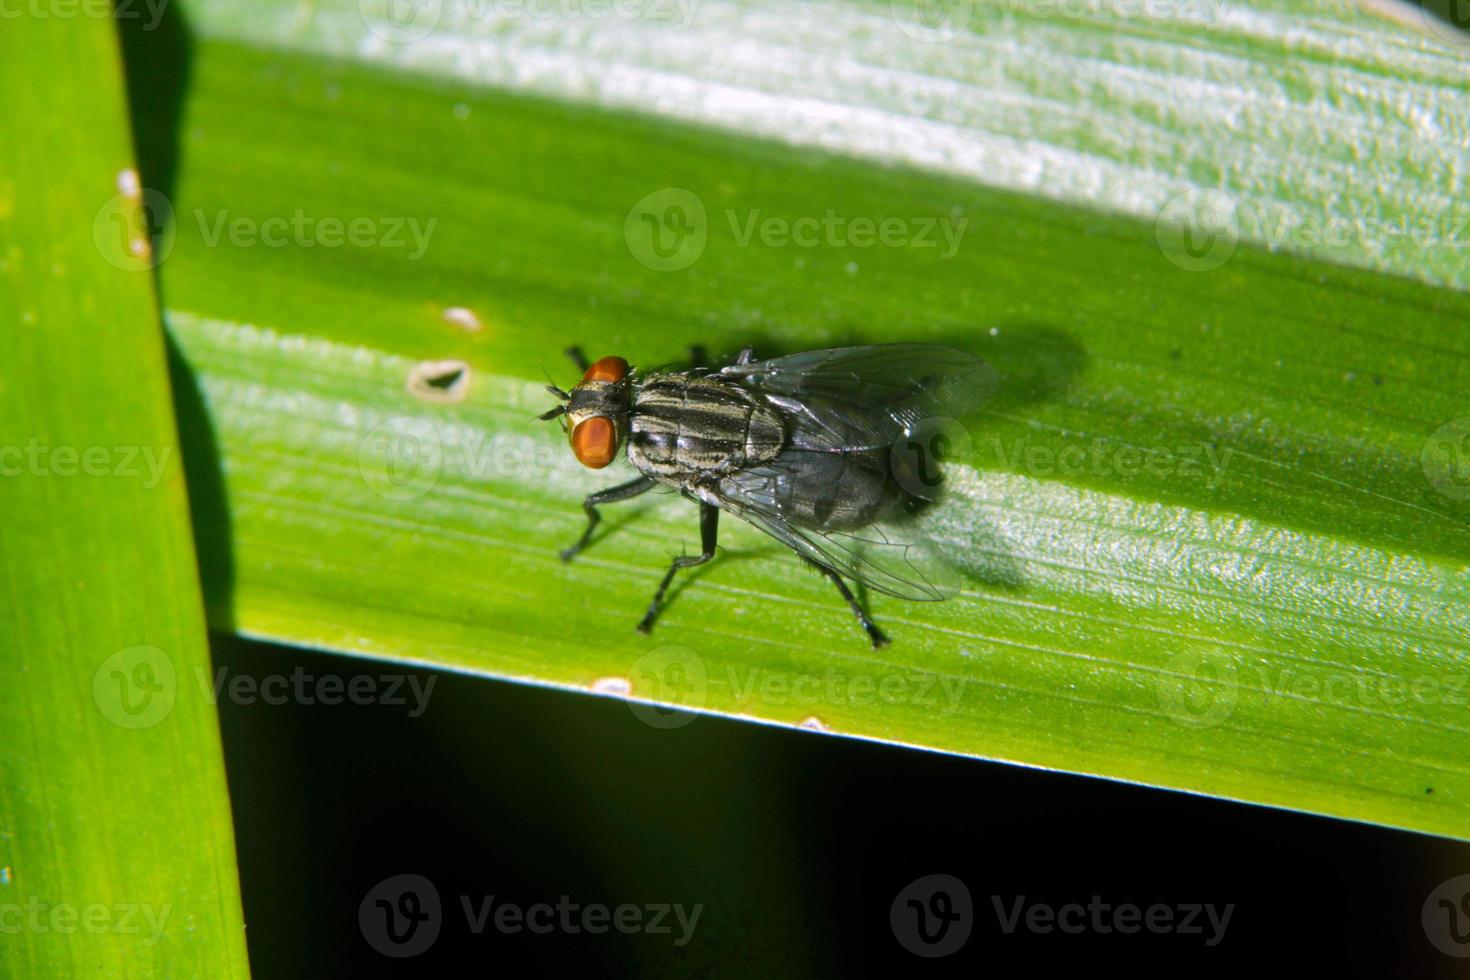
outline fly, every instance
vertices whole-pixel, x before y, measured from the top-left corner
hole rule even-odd
[[[623,451],[640,476],[584,498],[587,524],[579,540],[560,554],[568,562],[586,548],[600,520],[600,507],[661,488],[677,491],[700,506],[701,554],[675,557],[637,629],[650,633],[677,572],[706,563],[715,555],[720,512],[727,512],[766,532],[832,580],[876,648],[890,642],[851,592],[848,578],[882,593],[913,600],[939,600],[948,596],[919,517],[937,500],[936,453],[916,441],[931,421],[965,415],[984,399],[992,374],[986,363],[960,350],[936,345],[892,344],[813,351],[759,361],[748,346],[727,366],[638,372],[622,357],[605,357],[590,364],[576,347],[569,351],[584,376],[570,391],[547,386],[564,403],[538,417],[543,420],[563,417],[575,458],[591,469],[607,467]]]

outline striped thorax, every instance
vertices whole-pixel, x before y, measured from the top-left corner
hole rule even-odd
[[[750,466],[776,458],[785,446],[786,436],[782,415],[757,395],[738,384],[716,377],[682,374],[653,375],[635,388],[629,421],[628,458],[642,473],[677,487],[697,476]]]

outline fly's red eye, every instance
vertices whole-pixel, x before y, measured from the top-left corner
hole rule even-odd
[[[573,451],[578,461],[589,468],[598,469],[604,468],[612,462],[616,455],[618,444],[616,429],[611,419],[600,416],[594,416],[581,421],[572,432],[571,439]]]
[[[590,366],[584,374],[583,382],[605,382],[614,383],[622,381],[627,376],[629,369],[629,364],[623,357],[609,356],[601,359]]]

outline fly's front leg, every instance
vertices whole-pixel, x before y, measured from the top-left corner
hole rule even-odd
[[[817,562],[803,556],[807,562],[832,580],[842,596],[847,602],[869,636],[874,648],[877,649],[887,645],[890,641],[886,634],[877,626],[862,608],[840,575],[831,569]]]
[[[639,477],[629,482],[587,496],[584,501],[584,510],[588,518],[588,523],[579,541],[574,545],[560,552],[563,562],[569,562],[586,547],[601,518],[597,508],[602,505],[630,499],[656,487],[656,481],[647,477]]]
[[[701,533],[702,553],[696,557],[681,556],[674,559],[659,588],[645,616],[636,629],[640,632],[649,634],[660,611],[665,594],[678,570],[704,564],[714,557],[717,541],[719,509],[709,503],[701,502]]]
[[[580,347],[575,345],[566,349],[565,353],[576,365],[579,371],[586,372],[591,365],[585,354]]]

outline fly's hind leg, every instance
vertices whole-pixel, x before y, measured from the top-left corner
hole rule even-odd
[[[579,541],[572,546],[560,552],[561,559],[565,562],[569,562],[587,546],[595,529],[600,521],[599,506],[629,499],[647,492],[656,486],[656,481],[647,477],[639,477],[629,482],[587,496],[584,501],[584,510],[589,521]]]
[[[650,632],[661,609],[666,591],[679,570],[704,564],[714,557],[717,543],[719,508],[701,501],[701,535],[702,553],[698,556],[681,556],[674,559],[659,588],[645,616],[638,626],[638,631],[646,634]]]
[[[890,639],[873,621],[862,608],[845,582],[837,572],[803,555],[803,560],[832,580],[869,636],[875,650],[890,643]]]

